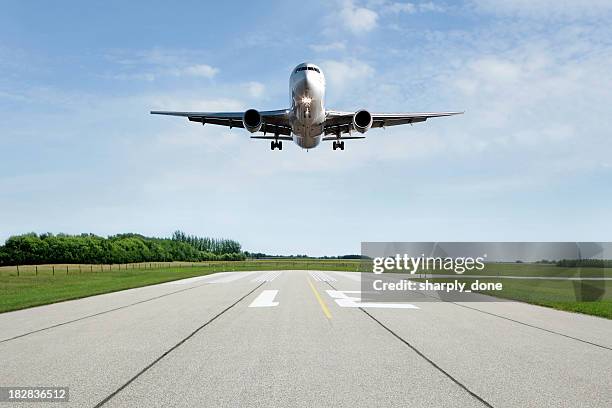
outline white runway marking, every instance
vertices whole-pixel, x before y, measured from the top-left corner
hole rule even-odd
[[[258,272],[221,272],[212,274],[184,279],[168,282],[161,284],[162,285],[187,285],[196,283],[201,281],[205,281],[209,283],[225,283],[234,281],[253,274]]]
[[[205,280],[209,280],[222,275],[224,275],[227,273],[218,273],[214,274],[194,277],[190,278],[167,282],[160,285],[163,285],[161,286],[176,285],[185,285],[192,284]]]
[[[348,278],[352,280],[360,282],[361,280],[361,273],[359,272],[345,272],[335,271],[334,273],[343,277]]]
[[[357,307],[366,308],[381,308],[404,309],[420,309],[417,306],[406,303],[394,303],[360,302],[361,298],[348,296],[347,294],[360,294],[360,291],[348,291],[326,290],[326,291],[335,301],[339,306],[344,307],[359,308]]]
[[[269,307],[278,306],[280,302],[274,302],[274,298],[275,298],[279,290],[265,290],[257,297],[253,301],[248,307]]]
[[[225,272],[224,275],[212,280],[210,280],[210,283],[223,283],[232,282],[254,274],[258,272]]]
[[[310,274],[312,278],[316,281],[325,282],[333,282],[338,280],[330,276],[325,273],[318,271],[311,271]]]
[[[281,273],[283,271],[271,271],[259,276],[252,280],[252,282],[259,282],[257,283],[264,282],[270,282],[277,278]]]

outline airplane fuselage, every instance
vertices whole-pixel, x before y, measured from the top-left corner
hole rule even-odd
[[[291,105],[289,119],[291,124],[293,141],[299,146],[305,149],[315,148],[320,142],[324,131],[324,127],[326,116],[324,104],[325,86],[325,78],[319,67],[313,64],[304,63],[297,66],[293,71],[290,77]]]

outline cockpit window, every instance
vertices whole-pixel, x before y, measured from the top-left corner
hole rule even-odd
[[[319,69],[315,67],[311,67],[303,66],[304,67],[300,67],[296,68],[294,72],[304,71],[306,70],[317,71],[315,72],[320,73],[320,71]]]

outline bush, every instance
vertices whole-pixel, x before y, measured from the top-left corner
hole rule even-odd
[[[41,234],[31,233],[9,237],[4,246],[0,246],[0,265],[60,263],[110,264],[117,263],[186,261],[191,262],[217,260],[244,260],[245,256],[240,250],[241,246],[238,242],[230,240],[205,238],[187,236],[177,231],[172,239],[147,237],[137,234],[120,234],[106,238],[100,237],[93,234],[70,235],[62,234],[54,235],[50,233]],[[177,233],[182,234],[183,238],[177,239]]]

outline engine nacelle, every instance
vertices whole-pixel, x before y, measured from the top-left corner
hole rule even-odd
[[[353,119],[353,125],[354,129],[361,133],[364,133],[371,128],[373,121],[372,115],[368,111],[364,110],[360,110],[354,114]]]
[[[244,128],[252,133],[259,132],[263,124],[262,116],[256,109],[250,109],[244,112],[243,119],[242,118]]]

